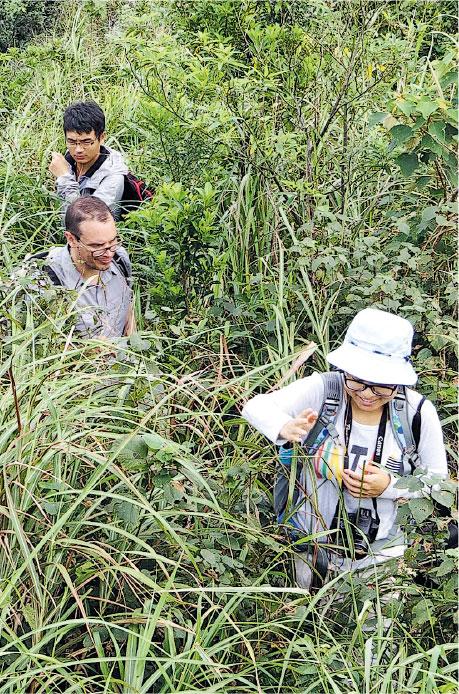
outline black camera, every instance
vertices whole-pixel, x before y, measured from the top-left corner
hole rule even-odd
[[[344,519],[340,518],[339,526],[346,556],[351,556],[348,540],[349,529],[351,531],[353,543],[353,553],[356,559],[364,558],[368,553],[369,546],[376,538],[379,527],[379,519],[373,518],[371,510],[366,508],[360,508],[356,511],[347,513],[350,527],[346,528],[346,523]]]

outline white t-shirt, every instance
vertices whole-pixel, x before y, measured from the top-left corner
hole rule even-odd
[[[310,408],[319,412],[324,398],[324,386],[320,375],[316,373],[271,393],[257,395],[247,402],[242,412],[243,417],[270,440],[279,446],[286,442],[279,437],[279,433],[285,424],[305,409]],[[401,451],[392,429],[391,422],[387,421],[381,464],[391,476],[391,482],[384,492],[377,498],[377,508],[380,520],[377,540],[386,538],[394,525],[397,509],[396,499],[409,498],[420,494],[403,489],[398,489],[394,486],[398,478],[389,472],[392,461],[401,461]],[[426,399],[421,408],[422,421],[418,451],[420,458],[420,464],[427,472],[448,476],[446,454],[440,422],[434,405]],[[332,474],[339,480],[341,475],[344,453],[344,420],[346,400],[343,398],[335,423],[339,436],[339,446],[329,437],[314,457],[314,465],[318,479],[330,478]],[[349,469],[361,469],[364,464],[372,459],[375,449],[379,425],[364,425],[353,420],[349,444]],[[373,509],[372,499],[355,499],[344,489],[345,504],[348,511],[355,510],[358,506]],[[414,414],[422,396],[411,389],[407,389],[407,405]],[[409,474],[410,470],[405,470],[403,474]]]

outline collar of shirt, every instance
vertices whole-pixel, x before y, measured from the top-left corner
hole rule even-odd
[[[62,248],[61,262],[64,273],[70,284],[74,285],[75,288],[84,284],[85,284],[85,280],[77,269],[71,257],[69,245]],[[119,269],[113,261],[111,263],[107,270],[100,272],[99,277],[102,284],[107,285],[114,275],[120,275],[121,273]],[[97,286],[97,282],[96,284],[89,284],[88,287]]]
[[[100,153],[97,160],[92,165],[80,178],[89,178],[99,169],[109,156],[110,152],[106,147],[102,145],[100,149]],[[71,166],[73,172],[76,177],[77,173],[77,163],[67,150],[65,156],[66,160]]]

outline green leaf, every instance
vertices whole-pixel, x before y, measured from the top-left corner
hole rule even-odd
[[[419,525],[421,523],[432,514],[433,510],[433,504],[431,500],[426,498],[421,498],[417,499],[410,499],[408,503],[414,518]]]
[[[417,116],[415,122],[412,126],[414,132],[417,132],[426,125],[426,121],[421,115]]]
[[[439,106],[436,102],[431,100],[426,97],[422,97],[417,105],[417,109],[423,116],[427,120],[431,114],[438,110]]]
[[[419,478],[412,476],[404,476],[397,480],[394,487],[398,489],[405,489],[412,492],[420,491],[423,487],[423,483]]]
[[[402,526],[406,524],[408,520],[411,515],[410,509],[407,503],[399,504],[397,511],[396,519],[396,523]]]
[[[403,175],[407,177],[411,176],[414,172],[419,166],[419,161],[417,155],[414,153],[403,153],[394,160],[399,167]]]
[[[145,351],[151,348],[151,342],[142,338],[138,333],[133,333],[129,338],[129,343],[132,348],[137,351]]]
[[[117,517],[122,520],[128,525],[132,526],[137,524],[139,517],[139,508],[128,501],[122,501],[114,504],[114,512]]]
[[[154,487],[159,488],[164,490],[169,484],[173,477],[169,472],[161,471],[154,476]]]
[[[419,146],[422,151],[426,149],[437,154],[441,155],[443,151],[441,145],[428,134],[425,134],[422,139]]]
[[[306,663],[302,665],[301,665],[296,668],[296,672],[297,672],[302,675],[312,675],[317,673],[318,671],[318,665],[310,663]]]
[[[136,435],[127,443],[118,455],[118,460],[128,462],[135,461],[142,461],[146,459],[148,455],[148,448],[142,436]]]
[[[417,178],[415,183],[416,187],[418,190],[422,190],[428,186],[431,181],[432,180],[430,176],[421,176]]]
[[[369,115],[368,120],[368,125],[370,129],[376,125],[381,124],[384,120],[389,114],[386,112],[387,113],[379,112],[374,112]]]
[[[208,549],[200,549],[200,553],[202,557],[210,566],[217,567],[220,563],[220,555],[218,552],[214,552]]]
[[[42,505],[43,509],[50,515],[52,516],[57,515],[61,507],[61,503],[57,502],[53,502],[45,501]]]
[[[432,490],[431,495],[433,499],[442,505],[448,507],[446,508],[450,508],[454,505],[455,499],[454,494],[448,491],[442,490]]]
[[[222,562],[227,566],[231,568],[243,568],[244,564],[241,562],[228,556],[223,554],[221,557]]]
[[[413,112],[415,108],[414,104],[411,103],[404,99],[397,99],[395,103],[398,110],[402,112],[405,116],[410,116]]]
[[[392,140],[389,146],[392,150],[395,147],[399,146],[408,140],[413,136],[413,129],[405,125],[395,125],[390,131],[391,137],[392,135]]]
[[[154,450],[159,450],[169,445],[167,440],[158,434],[154,433],[149,434],[144,434],[142,437],[149,449]]]
[[[457,158],[455,154],[445,149],[443,151],[443,155],[446,165],[454,169],[457,169]]]
[[[398,219],[396,225],[397,227],[402,234],[407,234],[407,236],[410,232],[410,227],[408,223],[403,219]]]
[[[446,124],[445,135],[445,139],[446,143],[449,143],[453,141],[453,138],[457,137],[458,133],[458,129],[449,123]]]
[[[446,170],[446,175],[448,180],[450,184],[453,188],[457,188],[458,184],[458,174],[456,170],[452,169],[448,166]]]
[[[296,607],[292,616],[293,620],[302,621],[307,617],[309,611],[307,605],[300,605]],[[297,643],[301,643],[302,646],[303,644],[307,645],[311,645],[311,641],[310,637],[305,636],[300,639]]]
[[[445,89],[450,85],[453,84],[457,84],[458,80],[458,71],[456,70],[452,70],[446,74],[441,78],[440,83],[442,88]]]
[[[446,557],[442,563],[433,571],[437,577],[441,577],[451,573],[455,573],[453,574],[456,575],[456,561],[450,557]]]
[[[428,207],[423,209],[421,220],[422,222],[426,222],[430,221],[436,217],[438,210],[439,209],[435,206],[430,206]]]
[[[437,206],[429,206],[423,210],[421,217],[421,222],[420,220],[419,228],[421,231],[425,229],[432,220],[436,218],[437,212]]]
[[[428,359],[432,357],[432,353],[430,349],[426,348],[422,348],[417,354],[417,359],[422,360]]]
[[[413,609],[413,623],[417,625],[421,625],[428,621],[432,619],[431,613],[433,606],[432,601],[423,599],[416,603]]]
[[[419,156],[420,159],[423,164],[428,164],[436,160],[439,155],[436,154],[436,153],[429,150],[425,150],[427,151],[422,151]]]
[[[173,504],[174,502],[182,500],[186,495],[186,491],[184,485],[180,482],[176,480],[171,480],[170,484],[166,485],[164,488],[164,498],[166,502]]]
[[[62,491],[66,488],[63,482],[55,481],[49,482],[45,481],[39,483],[40,488],[43,489],[51,490],[56,491]]]
[[[434,121],[429,124],[428,131],[430,135],[441,142],[445,142],[445,129],[446,125],[444,121]]]
[[[456,494],[457,490],[457,482],[449,479],[441,479],[440,482],[441,489],[444,490],[451,492],[452,494]]]
[[[448,116],[454,123],[458,123],[459,119],[459,114],[457,109],[455,108],[450,108],[452,109],[448,109],[446,112]]]
[[[22,611],[23,615],[31,629],[38,629],[39,620],[37,619],[37,615],[35,610],[33,606],[29,604],[27,604],[22,607]]]

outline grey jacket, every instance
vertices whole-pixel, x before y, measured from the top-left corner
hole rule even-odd
[[[57,177],[56,182],[57,195],[63,200],[62,211],[63,215],[70,204],[81,196],[94,195],[101,199],[110,207],[115,219],[119,218],[120,213],[119,202],[123,198],[124,184],[124,175],[128,173],[128,169],[120,152],[101,145],[101,152],[99,158],[84,175],[77,179],[75,161],[67,151],[65,157],[69,165],[69,173],[62,176]]]

